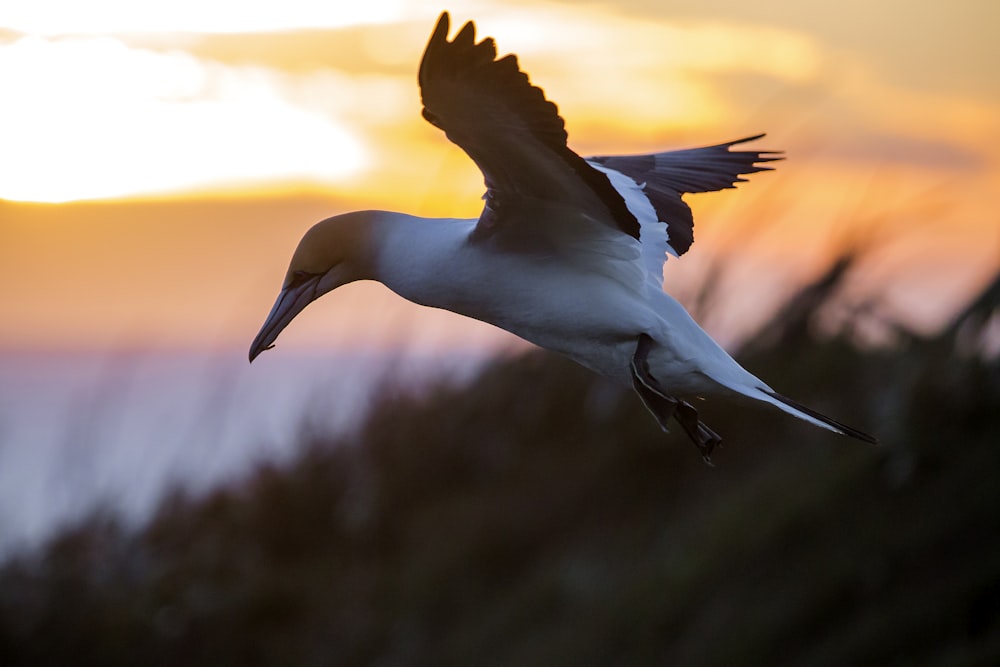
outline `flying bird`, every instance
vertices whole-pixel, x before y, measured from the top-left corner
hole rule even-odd
[[[357,280],[377,280],[410,302],[454,312],[493,324],[541,347],[553,350],[623,385],[631,387],[664,431],[674,418],[707,461],[722,438],[702,421],[688,399],[713,395],[754,398],[822,428],[874,444],[877,439],[782,396],[734,361],[663,288],[663,265],[669,254],[679,258],[693,243],[693,217],[681,195],[730,188],[782,156],[772,151],[731,150],[762,135],[700,148],[641,155],[582,157],[568,147],[565,126],[555,104],[520,69],[516,55],[499,57],[492,37],[477,41],[471,20],[449,41],[449,14],[441,14],[421,60],[418,77],[425,118],[465,151],[481,170],[487,187],[479,219],[424,218],[381,210],[358,211],[326,218],[307,231],[294,252],[277,300],[248,352],[251,363],[310,302],[341,286]]]

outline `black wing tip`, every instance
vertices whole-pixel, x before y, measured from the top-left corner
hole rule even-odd
[[[475,38],[476,28],[474,22],[470,20],[466,22],[451,41],[452,45],[459,45],[467,47],[471,47],[475,45]]]
[[[484,87],[502,89],[508,94],[513,95],[523,108],[533,108],[535,115],[548,115],[546,122],[535,128],[537,138],[558,150],[566,148],[567,136],[564,122],[555,103],[548,99],[541,88],[532,84],[527,74],[521,69],[516,54],[507,54],[499,58],[495,40],[488,36],[476,43],[476,24],[470,20],[465,23],[453,39],[449,40],[450,14],[445,10],[440,16],[423,55],[418,72],[418,82],[425,108],[424,117],[441,129],[446,129],[429,117],[436,118],[437,114],[427,111],[427,86],[432,85],[435,78],[458,80],[472,80],[478,78],[485,82]]]
[[[771,397],[825,424],[833,429],[840,434],[877,446],[881,444],[875,436],[846,425],[780,394],[761,388],[762,391]]]
[[[762,132],[755,135],[750,136],[728,142],[721,144],[728,147],[745,143],[747,143],[761,139],[767,136],[766,132]]]
[[[430,38],[419,68],[418,77],[424,109],[424,118],[444,131],[450,140],[462,147],[479,164],[478,160],[462,142],[461,127],[456,129],[435,107],[435,100],[439,101],[453,90],[438,88],[434,90],[436,81],[445,80],[452,86],[465,83],[492,94],[517,117],[521,129],[564,160],[607,206],[622,231],[638,239],[640,234],[639,223],[606,175],[594,169],[568,147],[568,135],[557,105],[546,97],[543,89],[531,83],[529,76],[521,70],[516,55],[508,54],[498,59],[495,41],[489,37],[476,44],[475,26],[472,21],[467,22],[450,42],[447,37],[450,21],[448,13],[443,11]]]
[[[448,11],[443,11],[439,17],[428,44],[447,42],[447,37],[450,30],[450,15]]]
[[[488,36],[476,44],[476,27],[474,21],[470,20],[463,25],[451,40],[448,39],[451,25],[449,12],[444,11],[440,16],[426,47],[418,71],[418,83],[422,86],[433,71],[439,71],[449,63],[460,62],[467,67],[492,62],[496,57],[496,49],[494,40]]]
[[[742,150],[730,151],[738,153],[756,153],[755,162],[767,162],[780,161],[786,159],[783,150],[756,150]],[[725,148],[728,152],[732,147],[752,142],[766,137],[767,133],[760,133],[758,134],[715,145],[716,148]]]
[[[444,43],[453,45],[465,42],[464,46],[470,47],[475,45],[476,26],[473,20],[467,21],[456,34],[453,39],[448,40],[448,36],[451,27],[449,11],[445,10],[440,15],[431,36],[429,43]],[[483,41],[492,41],[490,37]]]

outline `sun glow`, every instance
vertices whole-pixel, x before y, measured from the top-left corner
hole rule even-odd
[[[46,38],[31,36],[0,47],[0,77],[4,82],[4,104],[0,109],[0,142],[4,146],[0,166],[0,199],[47,202],[169,192],[242,184],[290,180],[330,182],[356,174],[366,164],[366,150],[360,141],[335,115],[290,100],[286,78],[267,68],[236,67],[200,60],[184,52],[137,49],[111,37]]]
[[[416,67],[439,8],[411,0],[362,3],[234,0],[0,0],[0,299],[5,313],[0,345],[108,345],[123,340],[162,344],[202,344],[208,331],[242,346],[269,307],[291,251],[307,226],[334,212],[377,207],[430,216],[476,216],[484,179],[471,160],[421,117]],[[756,147],[787,150],[788,161],[731,192],[690,197],[697,222],[695,251],[666,265],[670,286],[698,285],[716,257],[731,256],[726,265],[806,277],[846,240],[895,244],[911,254],[894,261],[894,276],[910,265],[923,278],[893,290],[900,304],[955,304],[964,289],[995,267],[1000,131],[1000,93],[988,64],[997,58],[986,15],[974,21],[941,0],[924,19],[912,12],[904,23],[860,0],[805,10],[791,0],[770,3],[644,2],[591,3],[453,0],[452,35],[465,20],[476,19],[478,36],[494,36],[500,53],[512,53],[565,117],[571,147],[583,155],[641,152],[701,145],[769,131]],[[335,318],[345,339],[370,337],[370,314],[385,307],[361,291]],[[310,315],[290,334],[310,345],[329,344],[330,326]],[[385,324],[386,335],[410,340],[421,334],[414,315]],[[884,268],[871,289],[891,283]],[[947,47],[921,51],[910,44]]]
[[[376,2],[317,2],[313,0],[283,0],[279,3],[256,0],[172,0],[168,2],[141,0],[5,0],[2,19],[5,27],[24,33],[40,35],[73,34],[105,34],[119,32],[173,32],[228,33],[286,30],[308,28],[331,28],[370,23],[382,23],[402,18],[406,3],[402,0],[380,0]]]

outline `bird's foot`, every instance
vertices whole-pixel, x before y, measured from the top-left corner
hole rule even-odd
[[[696,409],[687,402],[665,394],[649,370],[648,355],[653,340],[645,334],[640,334],[636,349],[630,364],[633,388],[639,396],[644,405],[665,432],[669,432],[667,422],[671,417],[675,418],[697,447],[703,459],[707,464],[712,465],[710,456],[715,447],[720,445],[722,438],[700,420]]]
[[[655,379],[650,372],[647,359],[651,339],[643,333],[639,338],[636,351],[630,363],[630,368],[633,388],[639,396],[646,409],[652,414],[663,431],[669,432],[667,422],[673,416],[678,405],[677,399],[666,395],[659,389]]]
[[[712,466],[711,455],[716,446],[721,446],[722,438],[698,418],[697,410],[690,404],[684,401],[678,401],[675,413],[675,418],[691,439],[699,450],[705,463]]]

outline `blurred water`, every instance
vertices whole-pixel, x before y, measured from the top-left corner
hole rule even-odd
[[[103,354],[0,353],[0,557],[15,548],[35,544],[63,524],[102,504],[132,521],[149,515],[165,491],[178,484],[197,492],[238,475],[264,460],[278,461],[294,452],[306,420],[314,427],[335,431],[350,428],[364,413],[373,391],[385,379],[413,386],[442,376],[460,379],[477,370],[484,357],[475,355],[298,352],[264,355],[250,367],[243,353],[150,352]]]

